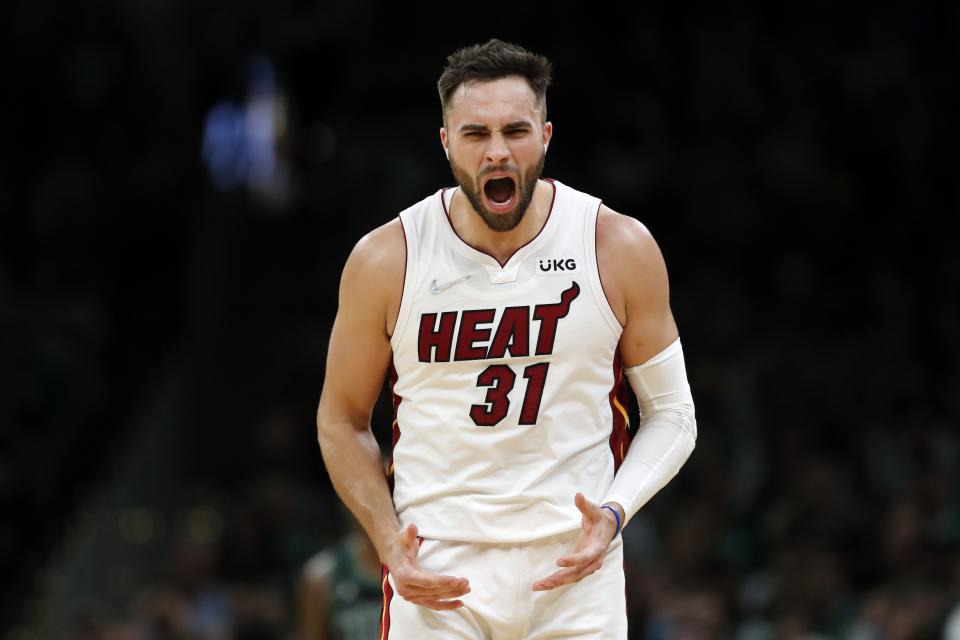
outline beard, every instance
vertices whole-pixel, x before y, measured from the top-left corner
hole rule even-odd
[[[518,168],[512,164],[486,168],[474,180],[468,172],[457,164],[452,153],[448,158],[454,177],[473,208],[492,231],[505,232],[514,229],[522,220],[532,200],[537,183],[542,173],[545,162],[545,152],[541,152],[539,160],[521,176]],[[506,171],[514,174],[515,187],[518,191],[517,203],[513,210],[507,213],[494,213],[485,206],[481,185],[482,177],[494,171]]]

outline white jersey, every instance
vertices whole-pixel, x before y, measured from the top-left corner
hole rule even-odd
[[[392,342],[393,356],[392,386],[396,416],[393,434],[393,497],[401,524],[415,522],[425,538],[479,542],[524,542],[580,528],[582,519],[572,500],[578,491],[596,503],[607,492],[627,444],[626,414],[622,402],[622,372],[616,352],[622,328],[607,301],[600,282],[595,251],[596,220],[601,200],[551,180],[554,193],[550,213],[540,233],[502,265],[493,257],[466,244],[453,230],[447,211],[453,189],[442,190],[400,213],[407,251],[404,288]]]

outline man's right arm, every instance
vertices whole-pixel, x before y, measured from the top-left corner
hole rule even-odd
[[[402,228],[396,220],[375,230],[363,238],[352,251],[343,270],[340,286],[338,310],[330,338],[324,383],[317,415],[318,437],[323,459],[337,493],[365,529],[382,559],[386,559],[388,542],[400,528],[386,481],[379,447],[370,429],[371,413],[381,391],[391,356],[391,349],[387,332],[387,315],[389,310],[398,308],[404,277],[405,251]]]
[[[417,560],[417,528],[412,523],[401,529],[387,483],[379,447],[370,429],[371,414],[382,387],[392,357],[390,339],[402,295],[406,256],[403,229],[397,219],[366,235],[353,250],[343,270],[339,295],[339,307],[330,339],[324,383],[317,415],[318,437],[323,459],[335,490],[366,531],[382,561],[391,571],[399,595],[412,602],[434,609],[450,609],[463,605],[457,598],[470,590],[466,579],[431,574],[420,570]]]

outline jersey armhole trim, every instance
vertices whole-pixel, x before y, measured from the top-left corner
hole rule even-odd
[[[624,329],[616,315],[603,288],[597,252],[597,230],[600,208],[602,204],[602,200],[597,200],[595,209],[591,205],[585,217],[584,239],[585,243],[584,250],[587,257],[587,268],[592,289],[596,303],[609,329],[619,339]]]
[[[404,278],[402,288],[401,298],[393,333],[390,338],[390,343],[393,349],[397,350],[406,327],[411,308],[414,285],[418,271],[418,255],[417,251],[418,243],[416,237],[416,223],[412,220],[404,221],[404,214],[398,216],[404,234],[405,256]]]

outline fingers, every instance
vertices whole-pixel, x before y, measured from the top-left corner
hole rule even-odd
[[[417,543],[418,531],[417,525],[413,523],[409,523],[403,530],[402,539],[404,543],[408,546],[412,546],[416,541]]]
[[[439,576],[418,571],[418,575],[413,576],[411,582],[405,582],[394,577],[397,593],[406,600],[414,604],[439,611],[456,609],[463,606],[462,600],[456,599],[472,591],[467,580],[450,576]]]
[[[406,562],[416,563],[415,559],[419,551],[418,528],[413,522],[395,532],[390,541],[391,548],[395,551],[401,554]],[[399,560],[397,557],[393,557],[392,551],[387,566],[398,564]]]
[[[544,591],[556,588],[567,584],[571,584],[579,581],[598,570],[602,565],[602,558],[596,557],[586,562],[562,569],[533,584],[532,591]]]
[[[562,557],[556,561],[557,566],[567,568],[584,567],[599,559],[600,555],[596,550],[588,549]]]
[[[532,591],[543,591],[553,589],[563,585],[575,583],[598,570],[602,565],[606,545],[602,545],[598,543],[596,522],[604,517],[600,507],[587,499],[583,494],[578,492],[575,496],[574,501],[575,505],[585,518],[582,532],[575,545],[574,553],[560,558],[556,564],[562,568],[545,578],[534,583],[532,587]]]
[[[586,567],[565,569],[558,571],[543,579],[534,583],[532,587],[532,591],[547,591],[561,586],[578,582],[584,578],[598,570],[602,564],[599,561]]]
[[[464,605],[458,598],[470,592],[469,581],[461,577],[436,574],[421,570],[417,561],[420,547],[418,528],[414,523],[410,523],[398,531],[394,539],[397,551],[394,562],[388,564],[397,595],[412,603],[438,611],[455,609]]]
[[[600,511],[600,506],[586,499],[582,493],[576,493],[574,502],[580,512],[585,516],[595,519],[602,515]]]
[[[465,578],[459,578],[451,576],[443,576],[417,570],[399,571],[393,574],[397,594],[409,601],[421,600],[431,602],[461,597],[471,591],[469,583]]]
[[[441,611],[456,609],[462,607],[464,603],[460,600],[442,600],[422,598],[408,598],[407,600],[412,603],[421,606],[434,610]]]
[[[561,557],[556,563],[561,569],[547,577],[534,583],[532,589],[536,591],[549,590],[563,585],[577,582],[601,568],[603,563],[604,549],[593,545],[583,549],[578,546],[574,553]]]
[[[441,598],[458,597],[471,591],[468,580],[451,576],[440,576],[420,571],[416,571],[407,576],[399,578],[395,575],[394,579],[398,586],[402,585],[407,588],[413,593],[432,596]]]

